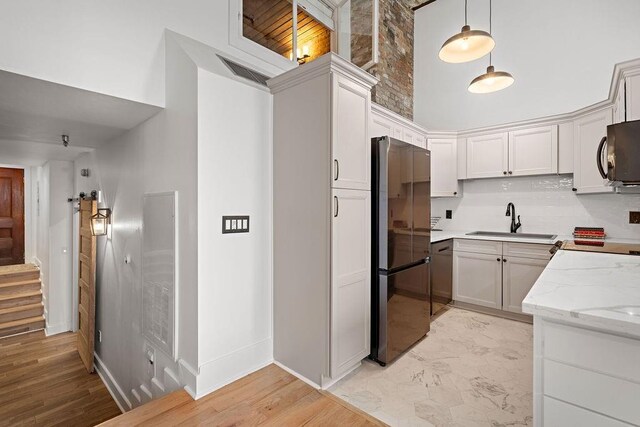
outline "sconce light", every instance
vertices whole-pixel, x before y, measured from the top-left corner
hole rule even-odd
[[[106,235],[108,230],[108,226],[111,222],[111,209],[107,208],[99,208],[96,214],[91,217],[91,231],[93,236],[101,236]]]
[[[305,63],[306,63],[307,59],[310,58],[310,52],[309,45],[304,45],[306,46],[303,46],[302,50],[298,48],[296,54],[296,58],[297,62],[301,65]],[[291,52],[289,56],[290,60],[293,60],[293,52]]]

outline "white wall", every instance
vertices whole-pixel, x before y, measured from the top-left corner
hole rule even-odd
[[[61,1],[39,0],[0,0],[0,39],[5,40],[0,46],[0,69],[115,96],[158,105],[164,105],[164,60],[163,31],[167,28],[229,52],[266,70],[276,71],[273,67],[229,46],[229,0],[112,0],[108,1],[66,0]]]
[[[492,94],[479,95],[469,93],[466,88],[472,79],[486,70],[488,57],[466,64],[448,64],[438,60],[438,52],[445,39],[460,31],[464,21],[464,0],[448,0],[435,2],[416,11],[415,28],[415,121],[427,127],[442,130],[461,130],[540,117],[573,111],[607,99],[613,67],[616,63],[640,57],[640,3],[636,0],[619,0],[612,2],[597,0],[494,0],[493,5],[493,25],[496,44],[493,59],[496,69],[509,71],[515,76],[515,84],[508,89]],[[472,28],[488,30],[488,0],[469,1],[469,23]]]
[[[205,71],[200,69],[198,81],[198,356],[200,373],[197,394],[199,398],[219,387],[271,362],[273,357],[272,336],[272,290],[271,203],[272,191],[271,164],[272,114],[270,93]],[[221,234],[222,215],[250,215],[250,232],[246,234]]]
[[[436,228],[471,231],[476,230],[508,231],[512,218],[504,216],[508,202],[513,202],[516,207],[516,213],[521,216],[522,232],[547,233],[570,235],[576,226],[604,227],[608,237],[640,239],[640,225],[629,225],[627,213],[631,210],[640,210],[640,195],[605,194],[595,195],[577,195],[571,190],[573,186],[571,175],[488,179],[463,181],[463,199],[432,199],[432,216],[442,217]],[[453,219],[445,219],[445,209],[453,209]]]

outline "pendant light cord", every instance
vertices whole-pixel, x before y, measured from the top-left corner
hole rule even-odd
[[[490,36],[493,36],[492,31],[492,0],[489,0],[489,10],[490,14],[489,19],[489,32]],[[489,55],[490,61],[489,66],[493,65],[492,64],[492,52],[490,52]]]
[[[467,19],[467,10],[468,6],[467,4],[467,0],[465,0],[465,26],[469,25],[468,24]]]

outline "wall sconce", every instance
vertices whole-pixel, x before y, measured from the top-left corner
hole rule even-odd
[[[307,59],[310,58],[310,50],[308,45],[304,45],[306,46],[303,46],[302,50],[298,48],[296,54],[296,58],[297,62],[301,65],[305,63],[306,63]],[[293,61],[293,52],[291,52],[289,56],[291,61],[292,59]]]
[[[91,217],[91,231],[93,236],[100,236],[107,235],[108,226],[111,222],[111,209],[107,208],[99,208],[96,214]]]

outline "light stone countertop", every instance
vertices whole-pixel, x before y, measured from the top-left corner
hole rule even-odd
[[[613,332],[640,337],[640,256],[585,252],[559,250],[538,279],[524,300],[522,306],[524,312],[535,316],[556,319]]]

